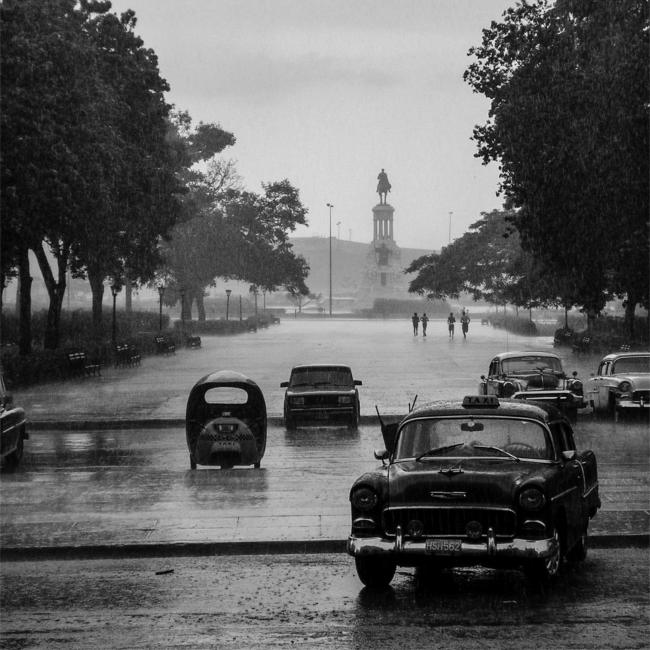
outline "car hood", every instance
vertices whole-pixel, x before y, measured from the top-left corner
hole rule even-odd
[[[477,458],[442,458],[419,461],[412,460],[394,463],[389,467],[389,499],[391,507],[418,505],[485,504],[512,506],[516,492],[524,482],[533,481],[541,487],[551,469],[550,464],[507,459]]]
[[[307,386],[289,387],[286,391],[287,395],[303,395],[316,394],[331,393],[354,394],[356,389],[352,387],[329,385],[327,386],[320,386],[316,387],[312,386]]]

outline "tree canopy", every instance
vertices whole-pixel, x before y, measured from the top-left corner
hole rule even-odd
[[[648,3],[644,0],[620,0],[616,2],[595,2],[588,0],[539,1],[520,3],[505,12],[501,21],[484,30],[482,44],[469,50],[476,60],[466,69],[465,80],[478,92],[492,100],[487,123],[474,128],[474,138],[483,162],[499,162],[502,190],[519,210],[511,217],[525,250],[531,253],[543,274],[572,295],[565,300],[598,312],[613,293],[626,296],[630,320],[636,304],[648,305],[648,100]]]

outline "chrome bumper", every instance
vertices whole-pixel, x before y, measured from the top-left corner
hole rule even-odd
[[[518,559],[525,560],[544,559],[552,555],[556,550],[557,541],[553,538],[538,540],[527,540],[520,538],[497,542],[494,536],[488,535],[487,541],[477,542],[461,541],[461,550],[452,552],[430,552],[426,550],[425,541],[413,541],[401,539],[399,535],[394,539],[379,537],[357,537],[350,534],[347,544],[347,552],[353,556],[376,555],[391,555],[397,559],[420,556],[432,559],[436,557],[447,558],[474,558],[478,561],[482,559],[497,558]]]
[[[634,401],[630,399],[619,399],[616,403],[616,407],[622,409],[634,409],[639,410],[646,409],[650,409],[650,402],[642,400],[638,400]]]

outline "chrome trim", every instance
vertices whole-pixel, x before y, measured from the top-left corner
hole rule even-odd
[[[467,493],[464,491],[432,491],[429,493],[432,498],[444,499],[448,499],[467,498]]]
[[[516,537],[506,541],[502,541],[497,543],[495,539],[486,541],[476,542],[461,540],[461,550],[452,554],[439,553],[442,556],[472,558],[506,558],[526,560],[539,559],[544,559],[551,556],[556,550],[556,542],[554,538],[548,538],[540,540],[528,540]],[[391,556],[397,559],[416,556],[431,557],[436,555],[426,551],[426,540],[416,541],[402,540],[402,544],[398,552],[394,540],[383,537],[357,537],[350,535],[347,542],[347,553],[353,556],[365,556],[376,555]]]
[[[599,484],[597,480],[588,490],[585,491],[583,496],[586,497],[599,487]]]
[[[488,555],[492,556],[496,555],[496,540],[493,528],[489,527],[487,533],[487,551]]]
[[[572,492],[577,490],[577,486],[574,486],[558,494],[551,498],[552,503],[553,502],[559,499]]]
[[[397,525],[394,545],[394,549],[396,553],[402,552],[404,544],[404,540],[401,525]]]

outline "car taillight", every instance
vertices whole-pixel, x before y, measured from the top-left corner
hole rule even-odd
[[[631,392],[632,388],[631,383],[627,381],[624,381],[619,384],[618,389],[621,393],[626,393]]]
[[[373,509],[378,503],[378,495],[371,489],[365,486],[354,489],[350,497],[351,503],[357,509],[363,511],[368,511]]]
[[[526,488],[519,494],[519,504],[524,510],[535,511],[542,509],[546,502],[546,498],[543,492],[537,488]]]

